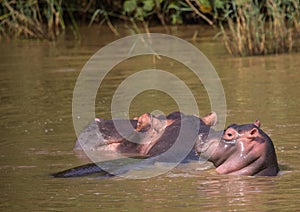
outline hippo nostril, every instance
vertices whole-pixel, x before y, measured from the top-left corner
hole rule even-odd
[[[232,134],[230,133],[226,134],[230,137],[232,137]]]

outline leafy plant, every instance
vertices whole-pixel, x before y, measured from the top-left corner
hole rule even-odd
[[[299,0],[265,0],[261,1],[257,0],[126,0],[122,1],[104,0],[28,0],[24,1],[8,0],[2,0],[0,3],[0,37],[5,37],[9,38],[13,36],[17,37],[47,39],[52,40],[64,32],[67,27],[73,30],[75,37],[79,37],[79,31],[77,25],[80,22],[87,22],[91,25],[97,23],[100,25],[106,23],[115,34],[119,34],[114,25],[114,20],[122,20],[127,26],[128,22],[137,34],[140,30],[142,25],[147,33],[149,31],[149,24],[158,21],[164,26],[168,33],[168,25],[173,25],[182,24],[192,20],[195,23],[203,23],[203,21],[213,26],[218,21],[226,48],[231,54],[240,56],[266,54],[278,53],[294,51],[300,48],[300,11]]]

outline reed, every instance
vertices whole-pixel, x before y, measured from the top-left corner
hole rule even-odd
[[[297,51],[300,49],[300,11],[299,0],[186,0],[126,0],[122,1],[104,0],[30,0],[23,1],[17,0],[2,0],[0,3],[0,38],[5,37],[9,38],[13,37],[47,39],[54,40],[58,35],[63,34],[67,27],[73,31],[75,37],[80,38],[78,23],[89,23],[89,25],[98,24],[107,24],[115,35],[120,35],[114,24],[121,21],[134,33],[149,32],[149,26],[153,23],[163,25],[168,34],[170,25],[189,23],[208,24],[214,26],[220,22],[220,33],[222,36],[226,47],[229,53],[240,56],[274,54],[286,52]]]
[[[252,1],[247,0],[243,1],[232,1],[231,4],[227,4],[224,11],[225,16],[220,26],[224,42],[228,52],[234,55],[246,56],[257,55],[275,54],[294,51],[298,51],[300,47],[300,23],[299,0],[278,0]],[[224,21],[227,25],[227,28],[224,27]]]
[[[19,1],[10,0],[12,1],[2,0],[0,8],[0,32],[3,37],[12,37],[12,36],[28,38],[53,39],[65,29],[65,24],[63,19],[61,5],[61,1],[47,0],[40,4],[37,0]]]
[[[168,25],[183,24],[184,21],[188,21],[194,19],[203,20],[213,26],[214,22],[204,14],[213,12],[210,4],[213,0],[182,0],[177,1],[171,0],[126,0],[122,1],[104,0],[74,0],[70,1],[66,0],[2,0],[0,3],[0,37],[17,37],[30,38],[47,39],[52,40],[65,31],[67,26],[72,29],[76,37],[79,37],[78,23],[87,22],[91,25],[94,24],[107,24],[114,34],[120,35],[114,24],[115,21],[121,21],[136,33],[140,33],[143,27],[145,32],[149,32],[149,26],[151,22],[156,23],[161,23],[168,33],[169,31]],[[219,2],[221,0],[214,0]]]

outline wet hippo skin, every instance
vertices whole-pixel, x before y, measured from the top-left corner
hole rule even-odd
[[[74,150],[109,150],[109,151],[127,154],[151,157],[165,152],[168,148],[174,144],[178,135],[182,123],[194,122],[198,124],[197,134],[201,133],[205,134],[209,132],[211,126],[215,125],[217,121],[217,117],[216,113],[212,112],[201,118],[191,115],[186,115],[180,112],[174,112],[166,116],[156,116],[146,113],[132,120],[114,120],[94,119],[98,127],[92,128],[90,124],[79,136],[75,145]],[[114,126],[117,125],[118,129]],[[96,133],[99,136],[95,136]]]
[[[216,168],[216,172],[223,174],[241,175],[264,176],[276,176],[279,170],[275,150],[272,141],[269,136],[260,129],[260,123],[257,119],[254,123],[241,125],[234,124],[230,125],[227,129],[222,132],[217,132],[207,138],[203,135],[200,134],[196,143],[195,148],[199,155],[206,158],[213,163]]]
[[[189,126],[187,131],[190,130],[187,134],[193,134],[196,136],[188,135],[192,142],[195,142],[199,134],[208,134],[211,126],[216,124],[217,120],[217,116],[216,113],[212,112],[201,118],[191,115],[186,115],[180,112],[174,112],[165,117],[163,116],[154,116],[148,113],[146,113],[132,120],[126,122],[123,120],[113,120],[117,121],[119,126],[117,130],[112,120],[96,119],[95,123],[90,124],[78,137],[83,140],[77,140],[74,149],[77,150],[91,149],[96,151],[105,149],[109,151],[133,155],[134,157],[145,158],[153,157],[161,154],[168,150],[175,143],[182,125]],[[52,175],[56,177],[67,177],[84,176],[84,175],[103,171],[94,164],[89,164],[81,167],[77,167]],[[186,157],[188,159],[199,159],[193,148]],[[180,147],[177,153],[183,152],[186,148],[184,142]],[[91,134],[100,134],[100,137]]]

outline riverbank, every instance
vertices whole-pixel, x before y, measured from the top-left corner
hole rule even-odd
[[[100,27],[106,25],[115,36],[121,36],[120,28],[126,28],[128,35],[146,32],[152,32],[153,26],[163,26],[165,33],[171,34],[175,26],[187,25],[206,26],[218,29],[225,45],[230,54],[239,56],[264,55],[300,51],[300,13],[299,0],[274,0],[258,1],[254,0],[240,1],[200,0],[183,0],[179,1],[157,0],[126,0],[121,2],[109,0],[99,1],[95,0],[89,1],[67,1],[63,0],[43,1],[13,1],[3,0],[0,4],[0,38],[9,39],[14,38],[37,39],[54,41],[60,37],[65,35],[67,31],[71,31],[75,39],[80,40],[84,33],[80,33],[79,26],[83,24],[91,26],[96,25]],[[196,31],[193,37],[198,37],[198,32]]]

